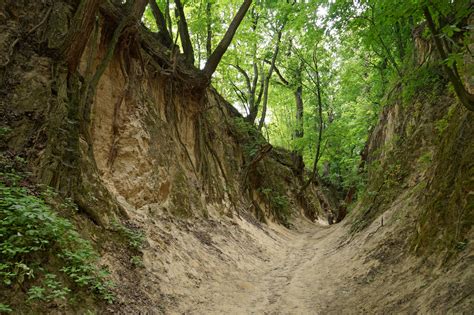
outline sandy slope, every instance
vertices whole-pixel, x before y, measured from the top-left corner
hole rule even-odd
[[[464,253],[454,267],[444,268],[431,265],[429,261],[422,262],[404,253],[403,237],[394,227],[373,225],[364,233],[348,242],[347,228],[341,225],[328,227],[300,220],[296,224],[297,230],[289,231],[277,226],[259,229],[242,221],[237,226],[236,232],[242,228],[247,237],[233,239],[237,243],[230,244],[224,239],[213,238],[215,247],[220,249],[229,259],[223,264],[209,265],[205,263],[198,267],[196,277],[200,282],[192,288],[180,288],[181,293],[175,304],[167,307],[165,313],[188,314],[309,314],[428,313],[443,314],[448,312],[469,314],[474,309],[473,298],[474,280],[472,251]],[[200,271],[208,276],[201,277]]]
[[[248,270],[244,270],[240,272],[229,272],[225,282],[213,282],[203,289],[198,290],[198,294],[205,297],[204,302],[189,309],[189,313],[202,314],[220,313],[245,314],[281,313],[282,314],[313,313],[318,310],[327,309],[335,297],[335,289],[339,284],[331,281],[338,276],[331,273],[330,266],[320,264],[324,257],[335,245],[336,238],[333,234],[340,231],[306,223],[301,231],[296,232],[280,231],[274,231],[282,244],[279,251],[275,251],[271,256],[257,263]]]
[[[115,281],[121,283],[120,302],[110,311],[126,314],[322,314],[378,314],[382,313],[469,314],[474,312],[474,256],[470,245],[458,257],[446,265],[439,264],[439,259],[420,259],[408,254],[405,240],[407,236],[399,222],[400,212],[405,206],[400,202],[400,207],[386,212],[384,216],[384,226],[377,220],[363,232],[349,240],[348,227],[343,224],[327,226],[301,219],[296,220],[295,229],[289,230],[277,225],[260,225],[251,219],[212,216],[208,219],[178,220],[165,214],[134,218],[145,228],[149,245],[144,252],[144,268],[131,274],[125,263],[113,273],[123,275]]]

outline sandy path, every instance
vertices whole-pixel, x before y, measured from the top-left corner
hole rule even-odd
[[[269,257],[257,260],[249,269],[229,270],[221,278],[199,289],[197,293],[203,297],[199,304],[194,306],[186,313],[199,314],[315,314],[323,310],[327,311],[336,293],[340,289],[341,275],[334,273],[333,261],[328,259],[340,240],[341,230],[335,227],[330,228],[305,222],[297,231],[288,231],[278,239],[278,250],[271,251]]]
[[[245,221],[235,221],[231,224],[221,223],[206,230],[207,223],[190,228],[208,232],[208,240],[204,242],[195,238],[188,232],[173,230],[177,246],[157,256],[150,257],[150,263],[164,259],[168,262],[165,270],[146,276],[161,275],[157,280],[163,293],[173,298],[165,308],[165,314],[391,314],[421,314],[471,313],[474,307],[474,271],[474,254],[472,250],[462,252],[454,267],[435,266],[436,261],[422,260],[408,254],[405,244],[406,236],[397,224],[386,223],[382,228],[377,221],[348,242],[348,227],[343,225],[324,226],[301,219],[296,225],[297,230],[287,230],[280,226],[258,227]],[[386,214],[386,222],[392,221]],[[181,254],[176,256],[179,248]]]

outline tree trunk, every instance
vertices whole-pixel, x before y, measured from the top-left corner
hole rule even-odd
[[[170,0],[166,0],[165,13],[166,24],[168,29],[168,31],[171,37],[173,38],[172,20],[171,18],[170,7]]]
[[[268,100],[268,95],[270,80],[275,67],[276,60],[279,52],[279,48],[282,35],[283,27],[284,29],[284,23],[280,29],[279,31],[278,29],[277,36],[277,40],[274,52],[272,58],[270,67],[267,75],[265,78],[264,88],[263,95],[262,112],[260,120],[258,126],[258,130],[262,130],[266,116]]]
[[[66,61],[70,72],[74,72],[79,64],[80,60],[89,38],[93,30],[96,16],[100,2],[100,0],[82,0],[79,5],[74,15],[68,32],[63,43],[60,48],[60,52]]]
[[[302,80],[303,62],[301,61],[298,69],[297,70],[296,79],[297,87],[294,94],[295,95],[296,109],[296,127],[294,133],[294,138],[302,138],[304,134],[303,118],[303,114],[304,106],[302,97],[303,89],[302,84]]]
[[[403,40],[402,27],[401,23],[400,22],[396,22],[395,25],[395,30],[396,34],[397,46],[400,60],[403,64],[403,62],[405,58],[405,44]]]
[[[257,68],[257,70],[260,74],[258,75],[257,79],[260,78],[260,82],[258,91],[258,95],[256,86],[258,82],[255,83],[254,88],[254,100],[252,104],[250,104],[249,109],[249,114],[246,118],[246,121],[252,124],[254,124],[256,118],[258,114],[259,106],[261,102],[263,94],[265,82],[265,78],[264,67],[259,65],[255,63],[254,65],[254,69]]]
[[[130,1],[131,8],[130,11],[130,15],[134,20],[134,22],[140,22],[141,18],[142,17],[148,2],[147,0],[133,0],[135,1]],[[127,3],[128,5],[129,1],[127,1]]]
[[[163,42],[167,47],[171,47],[173,43],[172,39],[167,27],[165,17],[160,9],[156,3],[156,0],[149,0],[150,7],[153,15],[155,19],[157,26]]]
[[[207,61],[205,66],[203,70],[204,75],[209,79],[210,79],[217,68],[223,56],[231,42],[238,28],[246,14],[249,8],[252,3],[252,0],[244,0],[236,15],[235,15],[226,32],[224,36],[215,49]]]
[[[303,106],[304,108],[302,97],[302,90],[303,90],[301,85],[299,85],[296,90],[294,94],[295,94],[296,108],[296,128],[294,133],[294,137],[297,138],[302,138],[304,134],[303,125]]]
[[[296,127],[293,136],[294,139],[299,139],[303,138],[304,133],[303,118],[303,106],[302,94],[303,90],[301,82],[301,73],[300,71],[298,85],[295,92],[296,110]],[[301,179],[304,172],[304,164],[302,156],[301,149],[297,148],[292,151],[292,155],[293,165],[296,175]]]
[[[449,67],[444,61],[448,59],[448,52],[445,51],[443,45],[439,36],[440,35],[436,28],[430,12],[428,7],[426,5],[423,10],[429,28],[432,34],[435,45],[440,56],[442,61],[443,68],[449,79],[453,85],[455,91],[461,103],[470,111],[474,111],[474,94],[470,94],[466,89],[457,71],[455,62],[454,61],[452,67]]]
[[[183,50],[185,57],[186,63],[193,65],[194,63],[194,52],[192,44],[190,37],[183,6],[180,0],[175,0],[176,8],[176,15],[179,20],[178,23],[178,29],[180,36]]]
[[[318,162],[320,158],[320,151],[322,139],[323,125],[322,106],[321,87],[320,78],[317,59],[314,53],[313,59],[315,66],[316,76],[317,98],[318,102],[319,130],[317,146],[312,172],[308,180],[303,186],[300,191],[301,195],[316,177],[317,173],[317,168]]]
[[[206,23],[207,28],[206,47],[207,59],[209,59],[212,53],[212,20],[211,9],[212,3],[211,5],[211,0],[207,0],[206,7]]]
[[[258,114],[258,110],[262,95],[263,91],[263,84],[265,80],[264,75],[259,66],[259,63],[257,59],[257,52],[258,46],[256,42],[252,46],[253,62],[253,77],[250,88],[249,103],[249,113],[245,120],[253,125]],[[257,31],[259,16],[255,11],[255,7],[253,7],[252,12],[252,31],[255,32]],[[259,86],[259,91],[257,96],[257,88]],[[260,84],[258,83],[260,78]]]

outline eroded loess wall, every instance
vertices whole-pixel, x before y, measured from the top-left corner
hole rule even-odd
[[[469,239],[472,239],[472,227],[474,220],[474,114],[463,107],[449,88],[448,84],[437,64],[426,65],[425,75],[417,78],[415,93],[406,98],[407,87],[397,87],[386,100],[388,105],[381,114],[377,125],[371,133],[367,146],[368,154],[367,159],[368,183],[366,191],[353,214],[353,231],[358,231],[377,221],[382,225],[384,217],[400,225],[408,241],[407,246],[416,252],[443,253],[449,256],[464,249]]]
[[[101,6],[98,22],[90,36],[77,71],[71,73],[59,55],[57,50],[69,28],[78,1],[56,1],[52,4],[23,1],[8,1],[2,4],[4,11],[0,44],[2,60],[2,79],[1,124],[11,130],[2,146],[12,154],[26,158],[38,181],[52,186],[73,198],[81,210],[99,225],[107,225],[112,220],[129,217],[131,213],[165,211],[180,217],[206,216],[210,213],[233,215],[245,212],[256,213],[263,220],[287,221],[290,216],[301,212],[313,219],[326,216],[337,208],[333,202],[327,201],[322,191],[313,185],[303,197],[297,195],[300,179],[294,175],[291,164],[284,164],[271,153],[250,168],[252,156],[245,152],[246,141],[239,137],[239,114],[212,88],[196,89],[190,79],[198,70],[184,67],[179,58],[168,58],[170,52],[163,48],[152,34],[140,26],[120,37],[112,57],[92,94],[88,93],[87,86],[91,74],[99,68],[110,48],[112,36],[117,24],[118,8],[107,4],[105,9]],[[257,177],[266,178],[265,185],[253,179]],[[257,150],[267,144],[259,139]],[[40,12],[35,16],[27,15],[30,11]],[[279,153],[288,159],[289,153],[283,151]],[[277,203],[270,202],[276,197]]]
[[[94,155],[101,177],[109,190],[127,207],[138,209],[144,207],[161,207],[180,215],[200,214],[206,211],[206,205],[215,201],[224,202],[230,200],[227,192],[237,185],[229,163],[241,166],[243,162],[238,146],[229,134],[222,115],[229,115],[224,107],[217,110],[219,105],[213,92],[207,91],[202,95],[195,95],[171,79],[152,72],[152,69],[130,57],[126,59],[113,59],[99,83],[94,100],[91,129],[94,149]],[[127,62],[127,74],[123,72],[125,68],[122,62]],[[223,211],[231,211],[230,207],[221,207]],[[231,181],[226,182],[227,172]]]

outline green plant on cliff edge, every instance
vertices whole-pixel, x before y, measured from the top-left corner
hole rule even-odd
[[[14,311],[9,307],[11,306],[1,303],[0,304],[0,313],[6,313]]]
[[[266,143],[265,139],[263,137],[254,126],[241,117],[233,119],[232,126],[234,131],[239,140],[240,143],[243,143],[243,150],[245,154],[246,158],[250,160],[255,157],[262,145]]]
[[[141,249],[143,245],[145,240],[145,236],[143,232],[141,230],[137,229],[133,229],[126,226],[115,220],[112,224],[113,228],[117,231],[119,235],[126,239],[128,246],[132,249],[137,251]]]
[[[270,188],[260,188],[259,190],[262,194],[267,204],[275,217],[285,226],[289,226],[290,211],[289,206],[289,202],[286,196],[278,191],[274,189]]]
[[[2,258],[0,265],[0,276],[1,286],[8,288],[14,285],[22,285],[28,289],[28,301],[39,300],[43,301],[66,300],[70,292],[67,283],[73,283],[79,287],[89,288],[93,292],[106,301],[112,302],[114,297],[111,291],[112,284],[107,278],[108,272],[104,269],[97,266],[99,256],[90,243],[81,237],[70,221],[57,215],[51,207],[38,197],[38,193],[22,186],[25,180],[18,174],[1,172],[0,177],[0,254]],[[45,262],[59,263],[61,269],[55,274],[46,271]],[[10,307],[3,305],[4,310]]]

